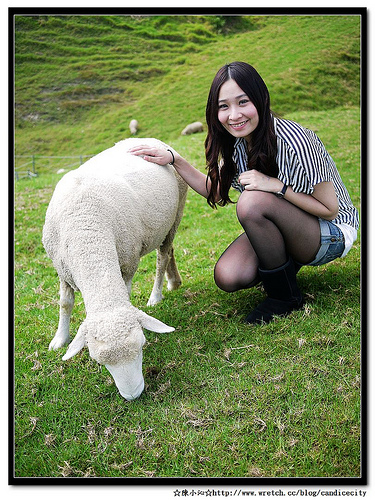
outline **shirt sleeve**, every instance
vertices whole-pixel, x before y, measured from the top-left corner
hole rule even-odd
[[[328,182],[332,180],[332,167],[334,163],[321,141],[315,133],[296,124],[292,123],[288,128],[288,138],[278,137],[278,149],[277,162],[279,166],[279,179],[291,186],[294,192],[303,192],[310,195],[314,190],[314,186],[322,182]]]

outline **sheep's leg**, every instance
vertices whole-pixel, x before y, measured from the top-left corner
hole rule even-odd
[[[155,305],[160,302],[163,298],[162,292],[165,273],[169,260],[169,253],[167,249],[162,245],[157,251],[156,274],[152,291],[149,299],[147,305],[150,306]]]
[[[175,221],[173,225],[160,248],[157,251],[157,256],[156,275],[152,292],[147,305],[155,305],[163,299],[162,292],[164,277],[165,273],[167,274],[168,286],[168,290],[175,290],[180,286],[182,282],[175,259],[173,245],[173,241],[183,214],[183,210],[186,198],[187,190],[187,184],[178,176],[179,182],[179,205]]]
[[[173,241],[168,235],[162,246],[157,251],[156,275],[155,277],[153,289],[147,304],[149,306],[159,303],[163,298],[162,292],[165,273],[167,275],[168,285],[168,290],[175,290],[180,286],[182,282],[177,266],[174,255],[174,250],[172,245]]]
[[[49,350],[54,350],[59,348],[63,346],[68,343],[70,339],[69,332],[69,328],[71,313],[73,308],[74,302],[74,291],[69,284],[62,280],[60,280],[60,310],[59,323],[57,331],[54,337],[49,345]]]
[[[174,253],[173,242],[183,215],[183,211],[186,198],[187,194],[187,186],[185,182],[177,175],[179,182],[179,205],[175,221],[164,243],[169,247],[169,259],[167,264],[166,273],[168,284],[168,290],[174,290],[180,287],[182,283],[181,277],[179,272],[177,266]]]
[[[132,282],[132,280],[125,280],[125,285],[126,285],[129,297],[131,296]]]
[[[122,277],[125,283],[127,289],[129,301],[130,299],[132,287],[132,281],[137,268],[133,269],[126,268],[126,273],[123,269],[121,272],[122,272]]]
[[[169,253],[170,255],[169,261],[166,269],[166,273],[168,282],[168,290],[175,290],[181,286],[182,282],[181,277],[178,270],[177,265],[174,254],[174,250],[173,246],[172,246]]]

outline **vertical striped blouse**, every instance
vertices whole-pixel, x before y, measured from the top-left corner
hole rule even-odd
[[[346,224],[356,229],[359,227],[359,219],[357,210],[353,205],[349,194],[341,178],[334,162],[321,141],[314,132],[292,121],[274,117],[274,127],[277,140],[277,155],[276,160],[279,170],[278,179],[292,187],[294,192],[302,192],[310,195],[314,190],[314,186],[322,182],[332,182],[338,199],[339,207],[339,214],[332,222],[339,225]],[[232,182],[232,186],[241,192],[245,189],[238,181],[239,174],[247,170],[248,161],[247,144],[245,138],[237,138],[234,147],[233,160],[237,167],[237,172]]]

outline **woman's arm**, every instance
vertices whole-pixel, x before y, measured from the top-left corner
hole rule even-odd
[[[336,218],[338,214],[338,201],[334,189],[333,182],[323,182],[314,186],[314,192],[310,195],[302,193],[295,193],[290,186],[287,189],[284,198],[305,211],[323,219],[332,220]]]
[[[177,153],[175,156],[175,161],[173,165],[179,174],[191,188],[195,190],[199,194],[207,199],[210,191],[211,186],[211,182],[204,173],[201,172],[194,167],[186,160]]]
[[[207,180],[207,176],[194,167],[178,153],[174,151],[174,161],[173,166],[179,174],[192,189],[207,199],[210,191],[211,185],[210,179]],[[143,156],[146,161],[152,162],[160,165],[164,165],[172,161],[173,159],[171,152],[167,150],[146,146],[139,146],[129,150],[129,153],[139,156]]]
[[[331,220],[335,219],[338,213],[338,202],[334,187],[332,182],[323,182],[314,186],[314,192],[310,195],[303,193],[295,193],[290,186],[287,189],[284,198],[298,207],[311,214],[326,220]],[[266,176],[255,170],[242,173],[238,180],[244,185],[246,190],[257,190],[266,191],[274,193],[281,191],[283,184],[279,179]]]

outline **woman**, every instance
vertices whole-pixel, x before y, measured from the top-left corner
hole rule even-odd
[[[244,231],[225,251],[215,266],[214,279],[219,288],[228,292],[249,288],[262,281],[268,297],[246,317],[246,323],[268,323],[275,315],[286,315],[303,306],[303,298],[296,281],[296,274],[302,265],[321,265],[347,254],[357,236],[358,214],[343,183],[332,159],[317,136],[311,131],[292,121],[281,119],[272,114],[268,90],[263,80],[253,67],[243,62],[234,62],[222,67],[215,76],[209,94],[206,110],[208,130],[205,146],[208,176],[193,167],[175,151],[143,147],[134,148],[131,152],[159,165],[170,163],[193,189],[206,198],[211,207],[230,203],[229,190],[231,186],[241,192],[237,204],[237,217]]]

